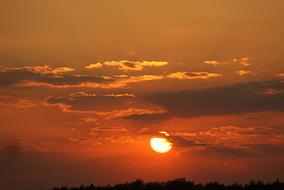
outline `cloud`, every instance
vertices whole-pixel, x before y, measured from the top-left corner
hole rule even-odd
[[[134,99],[135,95],[133,94],[126,93],[123,93],[119,94],[107,94],[102,96],[116,97],[133,97]]]
[[[221,74],[216,73],[202,72],[174,72],[176,73],[172,73],[168,75],[167,74],[167,78],[176,79],[208,79],[214,77],[219,77],[223,75]]]
[[[127,135],[121,136],[122,135],[111,136],[107,136],[97,135],[97,132],[93,133],[91,129],[90,135],[92,136],[84,138],[73,138],[69,138],[69,142],[70,141],[76,144],[80,144],[98,146],[108,144],[123,144],[136,143],[136,140],[131,136]]]
[[[124,108],[130,106],[134,106],[135,102],[132,97],[124,96],[117,96],[119,97],[111,96],[104,96],[85,93],[80,92],[78,93],[72,93],[71,95],[64,97],[55,97],[51,96],[46,99],[45,102],[50,105],[63,104],[69,106],[72,110],[89,111],[106,111],[113,110],[119,108]]]
[[[239,62],[240,65],[247,67],[251,66],[251,64],[249,62],[250,58],[246,57],[245,58],[235,59],[232,60],[235,62]]]
[[[236,63],[242,66],[247,67],[251,66],[250,62],[249,64],[250,58],[246,57],[241,57],[243,58],[234,58],[230,60],[223,61],[215,60],[207,60],[203,62],[206,64],[215,66],[222,65],[232,64]]]
[[[85,67],[87,69],[93,69],[100,68],[104,65],[100,63],[93,63],[95,64],[91,64]]]
[[[96,134],[100,133],[118,133],[125,132],[129,131],[125,128],[121,127],[113,127],[105,126],[101,127],[102,126],[98,127],[91,128],[91,134],[95,135],[94,134],[98,135]]]
[[[75,69],[68,67],[63,67],[53,68],[47,65],[43,65],[45,66],[32,66],[16,67],[12,67],[3,69],[2,72],[4,71],[5,72],[18,71],[25,70],[33,73],[37,73],[43,75],[58,75],[68,73],[74,71]]]
[[[208,146],[208,144],[205,144],[192,139],[182,137],[182,136],[175,135],[171,135],[170,138],[169,136],[171,143],[172,141],[175,146],[180,148],[181,147],[186,148],[190,147],[203,146]]]
[[[148,128],[143,128],[139,132],[145,135],[154,136],[159,136],[167,139],[173,143],[176,148],[182,152],[185,150],[192,150],[200,154],[204,154],[214,156],[247,156],[259,154],[263,154],[263,150],[260,149],[261,145],[267,145],[267,147],[273,147],[282,143],[282,150],[284,147],[284,134],[280,132],[273,128],[267,127],[241,127],[230,125],[226,126],[214,127],[208,130],[203,131],[191,132],[160,132],[158,133]]]
[[[208,60],[203,62],[206,64],[217,66],[216,65],[224,64],[224,62],[222,62],[215,60]]]
[[[160,112],[147,113],[141,114],[132,114],[123,118],[136,121],[141,121],[137,123],[144,123],[142,124],[149,123],[155,123],[170,119],[171,117],[171,115],[165,110],[164,110]]]
[[[123,94],[101,95],[97,95],[92,93],[90,94],[83,92],[79,92],[77,93],[72,93],[68,96],[64,97],[57,97],[51,96],[46,98],[44,102],[44,106],[56,106],[62,109],[63,112],[66,112],[82,114],[92,114],[106,119],[110,119],[123,118],[128,117],[132,115],[159,114],[166,111],[156,106],[152,106],[144,105],[138,102],[135,97],[130,94]]]
[[[39,87],[64,89],[65,88],[92,88],[107,89],[124,88],[132,84],[144,82],[149,81],[161,80],[166,78],[175,79],[209,79],[209,78],[222,76],[222,74],[205,72],[177,72],[166,75],[136,75],[132,76],[126,75],[101,76],[70,74],[69,69],[64,67],[54,68],[54,69],[48,66],[36,66],[34,67],[6,68],[0,71],[0,85],[5,85],[7,86],[12,85],[18,87]],[[161,66],[166,63],[161,62],[145,61],[140,63],[140,65],[145,66]]]
[[[0,85],[4,85],[8,86],[10,85],[14,85],[18,87],[36,87],[59,88],[99,88],[104,89],[121,88],[125,87],[130,84],[143,82],[145,81],[160,80],[165,77],[158,75],[139,75],[135,76],[121,75],[111,77],[107,76],[101,76],[79,75],[70,75],[69,73],[70,69],[63,67],[53,69],[48,66],[37,66],[33,67],[6,68],[0,70]]]
[[[164,108],[171,116],[192,117],[215,115],[238,114],[245,113],[267,111],[277,111],[281,112],[284,111],[284,94],[282,93],[271,94],[270,96],[260,93],[267,89],[272,88],[279,91],[284,90],[284,83],[281,81],[269,81],[265,82],[255,82],[240,84],[229,86],[219,87],[201,90],[193,90],[172,92],[156,93],[145,98],[148,101]]]
[[[68,69],[64,68],[58,68],[50,70],[44,66],[43,67],[37,66],[35,67],[28,67],[28,70],[26,67],[20,68],[8,68],[0,70],[0,85],[16,85],[25,87],[26,86],[39,86],[54,87],[58,87],[62,88],[69,87],[73,85],[76,86],[81,85],[85,83],[94,83],[98,84],[101,83],[105,83],[113,81],[113,79],[105,77],[96,76],[80,75],[70,75],[65,72]],[[60,75],[63,74],[65,75]]]
[[[164,78],[162,75],[138,75],[140,76],[136,76],[122,77],[121,79],[117,80],[117,83],[126,84],[133,83],[137,83],[145,81],[147,81],[160,80]]]
[[[159,67],[163,66],[168,65],[168,62],[164,61],[133,61],[125,60],[121,60],[119,61],[106,61],[102,63],[99,63],[91,64],[85,67],[87,69],[101,68],[103,66],[113,66],[118,67],[119,70],[126,71],[140,71],[144,69],[144,67]]]
[[[258,144],[269,143],[275,143],[276,138],[284,139],[284,134],[281,135],[276,129],[268,127],[246,127],[242,128],[237,126],[231,125],[227,126],[216,127],[209,129],[211,130],[203,131],[199,132],[195,134],[195,138],[199,140],[199,141],[206,142],[209,144],[221,144],[231,146],[246,146],[258,143]]]
[[[244,156],[268,155],[275,154],[280,150],[284,150],[284,134],[280,132],[273,128],[267,127],[247,127],[243,128],[236,126],[231,125],[225,126],[215,127],[205,131],[193,132],[171,132],[171,141],[173,141],[176,147],[188,149],[192,152],[209,156],[231,156],[235,157]]]
[[[240,70],[236,72],[241,76],[253,74],[254,72],[250,70]]]
[[[130,108],[124,109],[114,110],[107,112],[97,112],[98,115],[100,115],[104,116],[108,119],[125,118],[130,117],[133,115],[137,116],[142,115],[153,115],[158,114],[165,113],[165,110],[164,110],[160,108],[138,108],[132,107]]]
[[[71,93],[70,96],[75,98],[80,97],[93,97],[97,95],[94,93],[79,92],[73,92],[75,93]]]
[[[94,127],[90,128],[88,134],[84,136],[70,137],[69,140],[70,141],[76,144],[80,144],[96,146],[104,145],[109,144],[119,144],[132,143],[136,143],[137,141],[133,135],[132,133],[132,136],[130,132],[127,128],[118,126],[96,126],[98,127]]]
[[[0,85],[7,85],[5,86],[13,85],[19,87],[36,87],[59,88],[99,88],[103,89],[122,88],[134,83],[138,83],[146,81],[160,80],[164,78],[163,76],[159,75],[139,75],[135,76],[121,75],[111,77],[107,76],[101,76],[79,75],[68,75],[68,74],[57,76],[59,75],[48,74],[48,75],[24,69],[11,69],[13,70],[7,69],[9,70],[4,70],[0,71]]]
[[[127,84],[125,83],[114,83],[116,82],[111,83],[107,83],[89,82],[84,82],[76,84],[54,84],[45,82],[29,81],[22,81],[18,83],[14,86],[21,87],[38,87],[57,88],[61,89],[68,88],[93,88],[108,89],[121,88],[127,86]]]

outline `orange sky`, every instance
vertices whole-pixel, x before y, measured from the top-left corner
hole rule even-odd
[[[284,66],[283,62],[284,44],[283,38],[284,28],[283,2],[278,0],[178,0],[174,1],[166,0],[136,0],[0,0],[0,169],[0,183],[4,189],[13,184],[12,189],[42,187],[46,188],[58,185],[76,185],[84,183],[105,184],[123,182],[140,178],[144,180],[162,180],[183,177],[200,182],[216,180],[227,183],[236,181],[245,183],[251,179],[272,180],[277,179],[284,180],[284,128]],[[149,139],[160,131],[167,131],[174,146],[170,152],[163,155],[155,153],[149,145]]]

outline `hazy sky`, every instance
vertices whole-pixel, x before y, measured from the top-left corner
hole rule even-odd
[[[284,2],[279,0],[142,0],[0,0],[0,183],[4,189],[23,189],[52,187],[56,185],[105,184],[123,182],[140,178],[147,181],[162,180],[183,177],[200,182],[216,180],[227,183],[234,182],[246,182],[252,179],[271,180],[277,179],[284,180],[284,79],[284,66],[283,62],[284,48]],[[157,135],[159,131],[167,131],[170,135],[169,139],[173,144],[173,149],[168,153],[162,155],[154,152],[149,145],[150,138]]]

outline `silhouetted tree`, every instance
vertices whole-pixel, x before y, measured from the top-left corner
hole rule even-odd
[[[112,185],[102,186],[96,186],[92,184],[88,186],[72,187],[73,188],[61,187],[56,187],[52,190],[284,190],[284,183],[278,180],[270,183],[266,183],[259,181],[252,181],[247,184],[242,185],[242,184],[235,183],[230,185],[226,185],[215,182],[206,183],[205,185],[201,184],[196,184],[192,181],[188,181],[184,178],[180,178],[178,179],[172,180],[165,182],[151,182],[145,183],[141,180],[137,180],[129,183],[118,184],[111,186]]]

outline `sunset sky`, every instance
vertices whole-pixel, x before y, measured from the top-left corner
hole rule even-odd
[[[118,183],[138,179],[148,181],[165,180],[183,177],[199,182],[204,182],[216,180],[226,183],[239,182],[247,182],[252,179],[268,181],[277,179],[284,180],[284,38],[284,1],[278,0],[16,0],[0,0],[0,189],[16,190],[20,189],[43,188],[64,185],[68,186],[93,183],[101,185]],[[163,154],[157,153],[150,146],[151,137],[165,137],[174,145],[169,152]]]

